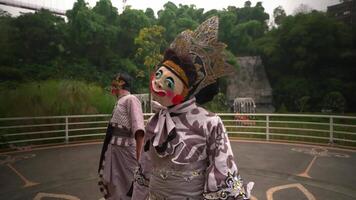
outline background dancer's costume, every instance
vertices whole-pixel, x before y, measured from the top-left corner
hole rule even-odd
[[[156,73],[151,83],[151,89],[159,102],[165,106],[150,119],[146,127],[144,147],[140,162],[140,167],[136,172],[133,199],[138,200],[148,199],[155,200],[176,200],[187,199],[191,200],[210,199],[249,199],[253,183],[243,184],[237,167],[226,131],[220,117],[198,106],[197,104],[213,98],[215,92],[210,91],[216,88],[216,80],[228,72],[228,65],[224,60],[224,44],[217,41],[218,21],[217,16],[209,19],[199,26],[195,32],[185,31],[179,35],[171,45],[172,52],[166,53],[163,62],[158,65]],[[176,89],[180,91],[181,96],[175,94],[171,104],[167,103],[170,89]],[[192,66],[183,59],[184,55],[190,55]],[[181,90],[175,84],[183,83],[185,89]],[[161,83],[168,83],[166,87]],[[185,99],[181,103],[182,95]],[[189,68],[194,70],[193,75]],[[176,77],[180,78],[178,82]]]
[[[122,90],[119,96],[111,117],[108,127],[104,142],[100,160],[99,169],[100,182],[99,183],[100,189],[104,195],[105,199],[114,200],[127,200],[131,199],[132,191],[132,185],[134,176],[133,172],[137,166],[135,133],[144,130],[144,120],[140,101],[136,97],[125,90]]]

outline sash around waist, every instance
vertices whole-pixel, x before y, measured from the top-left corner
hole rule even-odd
[[[120,146],[136,146],[136,142],[134,138],[122,137],[116,136],[112,136],[110,143],[110,144]]]
[[[131,135],[131,130],[123,126],[119,125],[120,126],[113,126],[111,142],[110,143],[114,145],[123,146],[134,146],[136,145],[135,140],[132,134]]]
[[[130,138],[132,137],[131,130],[123,126],[119,127],[120,126],[115,127],[117,126],[113,127],[113,130],[112,135],[115,136]]]

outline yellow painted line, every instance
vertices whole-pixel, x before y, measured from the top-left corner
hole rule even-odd
[[[284,185],[273,187],[267,190],[266,194],[267,198],[267,200],[273,200],[273,195],[275,192],[291,188],[296,188],[300,190],[307,198],[309,200],[316,200],[316,199],[313,195],[313,194],[308,191],[304,186],[298,183],[294,184],[290,184]]]
[[[71,195],[63,194],[59,194],[43,193],[38,193],[34,198],[33,200],[41,200],[47,198],[45,199],[50,198],[55,198],[69,200],[80,200],[79,198]]]
[[[24,188],[34,186],[39,184],[40,183],[33,182],[29,180],[24,176],[10,164],[7,164],[8,167],[14,172],[24,181],[24,186],[22,187],[26,187]]]
[[[314,158],[312,160],[309,164],[305,171],[297,175],[299,176],[309,178],[311,178],[308,174],[317,157],[318,156],[314,156]]]
[[[356,149],[348,149],[336,147],[330,147],[325,145],[313,143],[307,144],[302,144],[290,142],[272,141],[267,141],[253,140],[235,139],[231,138],[230,141],[232,142],[249,143],[266,144],[275,144],[293,146],[310,147],[323,147],[327,149],[331,149],[336,150],[350,152],[356,152]]]
[[[250,200],[259,200],[257,198],[251,195]]]

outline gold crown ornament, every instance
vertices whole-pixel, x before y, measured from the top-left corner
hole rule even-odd
[[[225,61],[225,57],[224,50],[227,46],[223,43],[218,41],[218,34],[219,20],[217,16],[215,16],[208,19],[198,26],[195,31],[186,30],[179,34],[171,44],[170,47],[179,55],[190,55],[192,59],[194,65],[197,72],[197,79],[195,83],[191,86],[193,91],[192,96],[194,96],[202,89],[211,84],[215,83],[217,79],[228,74],[232,72],[233,69],[232,66]]]

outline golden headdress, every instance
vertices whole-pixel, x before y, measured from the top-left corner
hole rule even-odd
[[[225,62],[225,57],[224,50],[226,46],[224,43],[218,41],[218,31],[219,21],[217,15],[208,19],[201,24],[195,31],[187,30],[179,34],[171,44],[170,47],[172,49],[179,55],[191,55],[191,57],[197,72],[197,80],[192,87],[193,92],[192,97],[199,92],[199,91],[207,86],[216,82],[218,78],[219,78],[232,72],[232,66]]]

